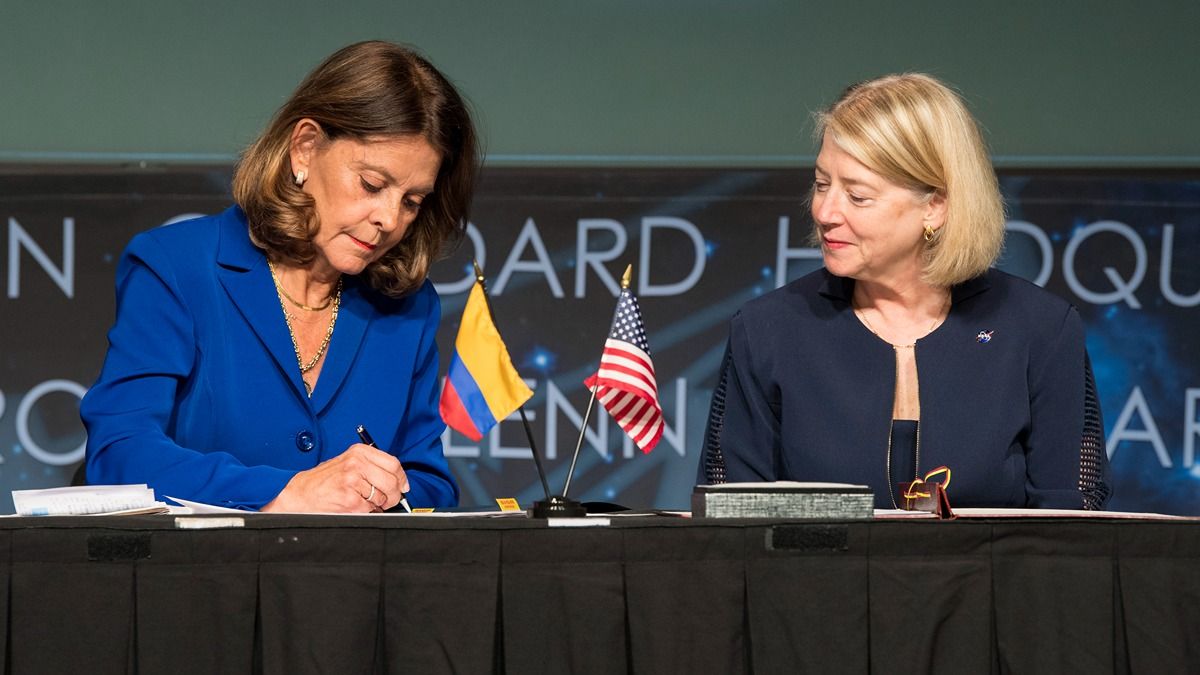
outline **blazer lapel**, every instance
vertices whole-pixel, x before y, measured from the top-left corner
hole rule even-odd
[[[337,396],[359,351],[367,328],[375,311],[372,305],[364,294],[367,290],[359,278],[345,276],[338,317],[320,375],[311,400],[314,409],[319,413]]]
[[[223,214],[218,255],[218,278],[238,311],[253,330],[266,351],[270,354],[284,377],[300,397],[307,399],[291,339],[263,252],[250,242],[244,215],[235,206]]]

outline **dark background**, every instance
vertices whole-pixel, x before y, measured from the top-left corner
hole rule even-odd
[[[743,302],[819,265],[803,253],[810,224],[802,197],[812,176],[808,169],[534,168],[488,166],[475,202],[470,239],[432,274],[442,293],[444,320],[439,338],[444,368],[465,298],[467,267],[473,255],[485,265],[498,324],[518,368],[536,391],[527,408],[554,487],[561,486],[588,399],[581,382],[595,367],[616,297],[591,266],[577,285],[579,250],[610,258],[601,265],[617,281],[626,264],[634,264],[634,283],[646,324],[668,430],[655,452],[642,456],[605,415],[593,416],[571,495],[639,507],[686,508],[715,372],[723,349],[726,322]],[[1200,176],[1192,171],[1004,170],[1001,175],[1011,228],[1000,267],[1041,283],[1078,306],[1088,327],[1088,343],[1098,383],[1116,482],[1112,509],[1200,515],[1199,473],[1189,453],[1200,428],[1196,412],[1200,383],[1196,305],[1200,303]],[[187,214],[213,213],[228,206],[228,166],[163,168],[40,166],[0,170],[0,225],[6,229],[0,275],[7,291],[0,298],[0,491],[64,485],[78,462],[85,436],[77,414],[77,393],[91,384],[101,365],[113,312],[113,275],[118,257],[131,235]],[[505,422],[477,445],[454,433],[444,439],[467,506],[485,506],[498,497],[517,497],[524,505],[541,494],[519,423]],[[693,285],[662,296],[655,291],[688,278],[697,260],[688,229],[700,237],[703,271]],[[1167,226],[1173,226],[1173,247],[1163,258]],[[667,224],[642,237],[645,223]],[[1162,279],[1164,258],[1172,263],[1169,279]],[[586,223],[593,226],[580,248]],[[1074,247],[1073,265],[1063,264]]]

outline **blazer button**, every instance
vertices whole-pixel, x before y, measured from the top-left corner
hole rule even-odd
[[[296,434],[295,439],[295,443],[298,449],[303,452],[311,452],[316,446],[314,434],[306,429]]]

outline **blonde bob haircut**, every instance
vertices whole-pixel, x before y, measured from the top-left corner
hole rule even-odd
[[[343,138],[361,142],[400,137],[424,138],[440,155],[441,161],[433,192],[426,197],[402,241],[365,269],[363,275],[373,288],[391,297],[401,297],[418,289],[425,281],[431,264],[462,238],[480,161],[475,131],[469,109],[457,90],[434,66],[410,48],[386,42],[368,40],[339,49],[310,73],[279,109],[264,132],[243,154],[233,177],[233,198],[246,214],[253,243],[267,251],[268,258],[304,266],[317,255],[312,241],[320,226],[313,199],[294,183],[289,151],[293,127],[304,117],[317,121],[324,135],[322,142]]]
[[[929,200],[936,192],[946,198],[945,221],[925,247],[923,279],[934,286],[949,287],[983,274],[999,256],[1004,236],[1005,220],[1001,194],[978,125],[959,96],[946,85],[925,74],[901,74],[886,76],[849,86],[828,110],[816,115],[816,135],[819,143],[824,136],[876,174]]]

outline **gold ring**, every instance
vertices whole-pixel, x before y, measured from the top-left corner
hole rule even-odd
[[[371,502],[372,499],[376,491],[376,487],[372,484],[371,486],[371,490],[367,497],[366,496],[366,501]]]

